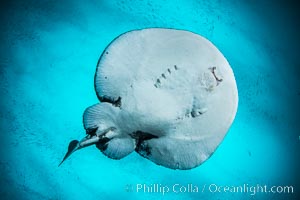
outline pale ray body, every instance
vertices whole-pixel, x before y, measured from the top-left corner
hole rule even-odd
[[[133,31],[124,34],[115,39],[104,51],[98,63],[95,79],[95,87],[97,95],[102,103],[92,106],[84,112],[84,125],[90,136],[83,141],[99,138],[89,144],[94,144],[106,155],[111,158],[120,159],[135,150],[143,156],[160,165],[175,169],[188,169],[198,166],[212,154],[225,136],[236,114],[238,100],[237,89],[233,73],[227,61],[215,46],[203,37],[187,31],[168,29],[153,28]]]

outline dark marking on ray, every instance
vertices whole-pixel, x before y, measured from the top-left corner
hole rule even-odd
[[[160,87],[161,81],[160,83],[160,79],[157,79],[156,83],[153,85],[157,88]]]
[[[108,145],[108,142],[112,139],[106,138],[108,137],[105,137],[101,138],[101,139],[96,145],[96,146],[99,150],[104,151],[107,149]]]
[[[199,115],[204,114],[199,111],[195,110],[191,112],[190,115],[192,118],[198,117]]]
[[[147,145],[140,145],[140,148],[138,152],[144,157],[152,155],[151,154],[151,147],[150,147]]]
[[[197,111],[193,111],[190,113],[192,118],[194,118],[205,113],[206,112]]]
[[[139,144],[137,147],[136,145],[135,151],[141,155],[142,156],[146,158],[150,156],[151,154],[151,147],[145,144],[146,143],[143,143]]]
[[[161,74],[154,85],[157,89],[158,88],[161,86],[161,79],[163,78],[164,79],[168,79],[166,78],[170,75],[167,75],[172,73],[172,72],[170,68],[169,69],[168,67],[166,72]],[[177,65],[174,65],[174,69],[177,70],[178,70],[178,69]]]
[[[105,95],[104,96],[100,96],[99,98],[101,102],[105,102],[110,103],[115,106],[117,107],[121,107],[122,102],[121,101],[121,97],[119,97],[116,99],[113,98]]]
[[[86,134],[90,135],[91,136],[95,136],[96,134],[96,130],[97,132],[98,127],[93,127],[91,128],[87,128],[86,130]]]
[[[136,140],[136,146],[135,151],[137,152],[141,155],[145,157],[151,155],[151,148],[143,143],[144,141],[158,138],[158,136],[148,133],[140,131],[137,131],[129,135]]]
[[[222,78],[218,78],[215,73],[216,67],[215,66],[211,68],[211,71],[214,76],[215,80],[216,78],[217,84],[217,85],[224,80]]]
[[[149,140],[154,138],[158,138],[159,137],[153,134],[141,131],[135,131],[137,132],[132,132],[134,133],[130,134],[131,137],[137,140]]]
[[[191,117],[194,118],[196,117],[196,113],[195,112],[191,112]]]

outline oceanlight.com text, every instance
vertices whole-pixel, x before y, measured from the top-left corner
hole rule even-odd
[[[236,185],[220,185],[212,183],[208,184],[199,185],[190,183],[191,184],[181,184],[177,183],[169,185],[167,184],[145,184],[140,183],[136,184],[128,184],[124,187],[127,192],[146,193],[159,193],[163,195],[170,193],[203,193],[207,192],[212,193],[244,193],[248,194],[252,196],[261,193],[268,193],[275,194],[273,193],[284,194],[290,194],[294,193],[294,187],[289,185],[283,186],[278,185],[276,186],[271,186],[259,184],[253,185],[248,184]]]

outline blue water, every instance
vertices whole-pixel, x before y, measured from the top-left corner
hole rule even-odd
[[[299,104],[300,100],[299,67],[299,15],[297,11],[298,6],[290,3],[280,3],[272,1],[258,1],[244,2],[235,0],[219,1],[176,0],[172,1],[160,0],[151,1],[125,0],[53,1],[15,0],[1,4],[0,44],[1,122],[0,199],[126,199],[296,199],[300,191],[300,145]],[[225,139],[212,157],[200,167],[186,171],[177,171],[158,166],[135,153],[119,161],[108,159],[95,148],[88,148],[76,153],[59,168],[57,166],[66,152],[69,140],[83,138],[82,113],[86,107],[98,102],[94,90],[93,81],[97,60],[108,43],[120,34],[130,30],[149,27],[165,27],[190,30],[204,36],[213,42],[227,58],[235,74],[239,92],[239,106],[237,115],[233,124]],[[250,193],[210,192],[206,188],[212,184],[223,186],[256,185],[279,186],[294,186],[294,194],[258,193],[252,196]],[[166,193],[147,193],[124,190],[128,184],[134,187],[138,184],[159,184],[167,186],[192,184],[199,187],[199,192]],[[201,191],[206,184],[205,192]]]

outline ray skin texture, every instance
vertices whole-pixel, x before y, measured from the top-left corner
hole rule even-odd
[[[182,30],[155,28],[136,30],[124,33],[111,42],[102,54],[97,65],[95,77],[95,89],[100,102],[87,108],[84,113],[83,118],[84,127],[87,135],[80,141],[74,140],[70,142],[68,151],[61,163],[77,150],[94,144],[103,154],[112,159],[121,159],[134,151],[155,163],[171,169],[190,169],[198,166],[210,157],[222,141],[229,129],[235,117],[238,105],[238,96],[237,87],[233,72],[228,62],[219,50],[209,41],[201,36],[191,32]]]

